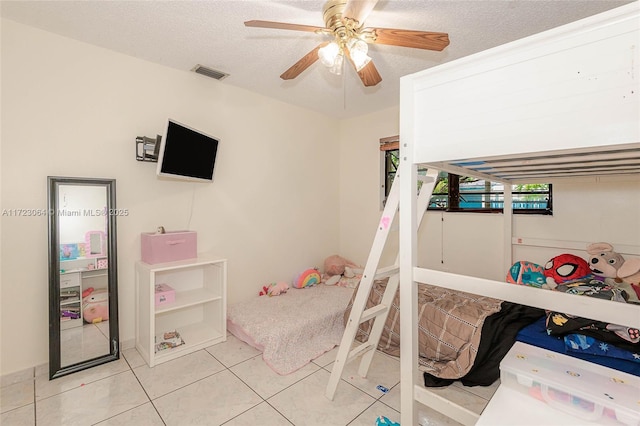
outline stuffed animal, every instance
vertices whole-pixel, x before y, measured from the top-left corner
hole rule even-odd
[[[108,293],[106,289],[103,290],[91,290],[88,295],[83,298],[83,318],[86,323],[98,323],[109,319],[108,297]]]
[[[317,284],[321,282],[321,277],[318,269],[314,268],[310,268],[305,270],[299,274],[294,278],[292,283],[293,287],[299,289],[309,287]]]
[[[628,284],[631,288],[631,292],[628,291],[626,292],[635,294],[637,299],[640,299],[640,258],[632,258],[626,260],[618,270],[618,276],[622,281],[624,283]],[[629,300],[634,300],[632,296]]]
[[[506,281],[513,284],[517,284],[531,286],[539,288],[546,288],[546,278],[544,272],[544,267],[528,261],[518,261],[512,265],[506,277]]]
[[[627,301],[639,301],[640,293],[640,287],[637,282],[640,281],[640,273],[639,273],[634,287],[633,278],[630,279],[623,277],[628,275],[632,277],[635,273],[640,271],[640,259],[638,259],[638,270],[632,271],[636,268],[632,265],[637,261],[631,258],[626,268],[619,272],[623,265],[627,262],[622,255],[614,251],[612,245],[603,242],[599,243],[594,243],[587,246],[587,253],[590,255],[588,259],[589,267],[594,274],[603,277],[611,286],[625,291]],[[610,279],[614,282],[609,283]]]
[[[352,268],[359,268],[359,266],[352,262],[338,255],[332,255],[325,259],[324,266],[324,273],[330,277],[337,275],[343,275],[347,267]]]
[[[342,278],[352,279],[363,273],[363,269],[359,266],[349,260],[337,255],[332,255],[327,258],[324,263],[325,271],[323,275],[323,282],[327,285],[335,285],[341,282]],[[354,281],[359,282],[359,277],[355,280],[346,280],[349,281]]]
[[[588,260],[589,267],[594,274],[606,278],[614,278],[618,277],[617,270],[621,267],[625,260],[623,256],[613,250],[613,246],[607,243],[602,242],[598,243],[592,243],[587,246]]]
[[[577,280],[591,275],[591,271],[587,262],[580,257],[572,254],[565,253],[557,256],[548,261],[545,266],[544,273],[547,285],[550,289],[555,289],[558,285],[563,283]]]
[[[266,295],[270,297],[273,296],[277,296],[286,293],[289,288],[288,284],[284,282],[278,282],[276,283],[271,283],[267,286],[263,286],[262,290],[259,292],[259,296]]]

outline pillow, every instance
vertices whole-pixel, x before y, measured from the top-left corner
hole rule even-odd
[[[513,284],[525,285],[540,288],[546,283],[546,278],[544,274],[544,267],[534,263],[526,261],[518,261],[512,265],[507,274],[506,281]]]

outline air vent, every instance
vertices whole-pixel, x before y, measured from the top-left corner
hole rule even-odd
[[[221,80],[227,77],[229,74],[224,73],[220,71],[209,68],[206,67],[199,64],[198,64],[191,70],[197,73],[217,80]]]

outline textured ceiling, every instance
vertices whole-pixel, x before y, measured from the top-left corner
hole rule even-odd
[[[254,19],[319,26],[324,26],[321,13],[325,1],[307,0],[276,1],[226,0],[192,1],[4,1],[0,5],[2,17],[139,58],[187,71],[199,63],[231,75],[225,79],[211,84],[225,84],[239,87],[336,117],[347,118],[399,105],[399,77],[626,4],[630,0],[472,0],[380,0],[366,21],[366,26],[444,32],[449,33],[450,45],[441,52],[371,44],[369,52],[383,80],[378,86],[365,88],[352,68],[346,69],[342,76],[334,76],[318,61],[294,80],[284,81],[278,77],[299,59],[328,37],[308,32],[245,27],[242,22]]]

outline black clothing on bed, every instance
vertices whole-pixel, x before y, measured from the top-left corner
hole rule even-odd
[[[507,302],[502,302],[500,311],[493,314],[486,318],[481,330],[481,338],[474,364],[467,374],[459,379],[464,386],[488,386],[494,383],[500,376],[499,364],[516,340],[516,336],[520,329],[536,321],[545,315],[545,310]],[[453,383],[455,379],[442,379],[424,372],[424,383],[426,387],[438,387],[447,386]]]

